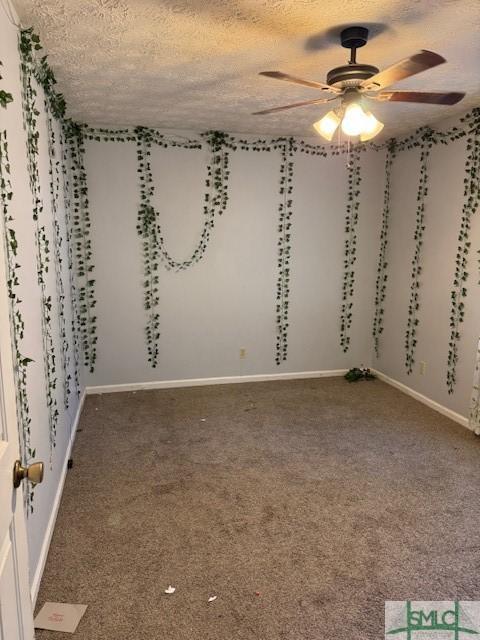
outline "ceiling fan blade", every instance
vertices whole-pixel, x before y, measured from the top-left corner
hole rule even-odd
[[[412,76],[446,62],[444,58],[438,54],[427,50],[423,50],[411,56],[400,61],[381,71],[372,77],[365,80],[361,83],[361,87],[368,90],[378,90],[386,88],[403,79]]]
[[[252,113],[252,115],[264,115],[299,107],[318,104],[323,104],[338,99],[336,98],[322,98],[320,99],[316,99],[294,103],[289,105],[276,107]]]
[[[392,101],[416,103],[434,104],[443,105],[452,105],[456,104],[464,98],[465,93],[457,92],[428,92],[406,91],[393,91],[389,92],[384,92],[377,94],[374,98],[381,101]]]
[[[324,83],[320,83],[315,81],[304,80],[278,71],[266,71],[258,73],[260,75],[268,77],[275,79],[282,80],[305,86],[312,88],[319,89],[323,91],[328,91],[332,93],[341,93],[341,89],[336,88],[331,86]]]

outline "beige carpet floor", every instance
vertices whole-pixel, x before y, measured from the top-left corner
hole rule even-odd
[[[49,600],[89,605],[74,638],[82,640],[376,640],[384,636],[384,600],[419,600],[480,599],[480,438],[380,381],[349,384],[340,378],[331,378],[111,394],[87,397],[74,450],[74,466],[68,476],[37,607]],[[58,640],[58,633],[37,631],[38,640]],[[169,584],[176,588],[175,595],[164,595]]]

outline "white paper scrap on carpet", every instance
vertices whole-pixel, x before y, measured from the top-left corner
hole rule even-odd
[[[39,612],[34,621],[35,628],[49,630],[71,633],[74,633],[79,623],[87,608],[87,605],[62,603],[46,602]]]

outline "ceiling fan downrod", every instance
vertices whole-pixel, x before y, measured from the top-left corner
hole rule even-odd
[[[378,73],[379,69],[372,65],[363,64],[357,63],[356,54],[357,50],[367,44],[369,32],[367,28],[358,26],[353,26],[342,30],[340,37],[342,46],[350,50],[350,59],[347,64],[333,69],[328,72],[326,81],[328,85],[337,86],[344,88],[358,85],[360,81],[369,79]]]

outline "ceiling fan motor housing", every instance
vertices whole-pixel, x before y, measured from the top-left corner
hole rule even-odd
[[[371,78],[379,72],[378,68],[372,65],[362,64],[349,64],[332,69],[328,72],[326,81],[328,85],[340,87],[340,88],[355,87],[359,85],[364,80]]]
[[[329,71],[327,75],[327,84],[341,88],[358,87],[363,80],[371,78],[379,72],[378,68],[372,65],[360,64],[356,62],[356,49],[364,46],[367,44],[369,32],[367,28],[358,26],[352,26],[342,30],[340,37],[342,46],[351,50],[351,57],[348,65],[340,66]]]

